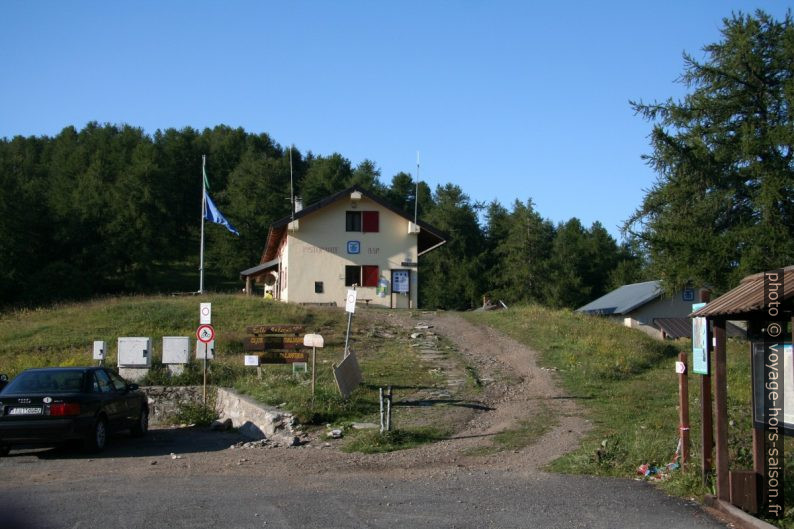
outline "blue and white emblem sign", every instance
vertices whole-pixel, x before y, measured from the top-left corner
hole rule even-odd
[[[361,249],[360,241],[348,241],[347,244],[347,253],[350,254],[359,254]]]

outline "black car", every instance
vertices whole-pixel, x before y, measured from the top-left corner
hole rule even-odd
[[[87,451],[97,452],[103,450],[110,432],[129,429],[133,436],[143,436],[148,430],[149,411],[146,397],[135,384],[129,384],[112,370],[101,367],[59,367],[30,369],[19,374],[0,391],[0,455],[7,455],[11,447],[17,445],[53,445],[75,440],[82,440]]]

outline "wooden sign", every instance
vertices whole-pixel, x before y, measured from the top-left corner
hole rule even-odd
[[[283,364],[301,362],[301,363],[308,362],[308,351],[296,350],[284,350],[280,351],[266,351],[259,354],[260,364]]]
[[[284,324],[286,325],[254,325],[246,327],[246,333],[257,335],[274,334],[282,334],[295,335],[304,331],[304,326],[302,325]]]
[[[245,351],[264,351],[278,349],[278,350],[295,349],[299,349],[303,347],[303,338],[296,336],[253,336],[244,338],[243,343]]]

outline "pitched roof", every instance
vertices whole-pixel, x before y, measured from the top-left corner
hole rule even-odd
[[[656,280],[626,285],[620,287],[589,303],[577,309],[577,312],[602,315],[621,314],[626,314],[639,307],[659,297],[662,292],[660,281]]]
[[[287,226],[294,220],[298,220],[327,206],[357,191],[387,209],[409,221],[414,221],[408,214],[366,189],[358,185],[354,185],[324,198],[302,209],[291,216],[284,217],[271,224],[262,257],[261,262],[266,262],[275,258],[280,240],[286,232]],[[444,244],[448,238],[442,231],[423,221],[417,219],[416,223],[421,229],[418,236],[418,250],[420,255],[425,251]]]
[[[764,272],[744,277],[738,286],[707,304],[706,306],[694,312],[689,316],[696,317],[703,317],[735,315],[746,315],[762,310],[764,305]],[[784,289],[780,300],[791,302],[794,298],[794,264],[783,268],[783,275],[780,279]]]

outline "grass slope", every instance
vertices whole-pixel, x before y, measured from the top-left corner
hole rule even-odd
[[[110,298],[33,310],[24,310],[0,314],[0,372],[14,375],[26,368],[56,365],[87,365],[92,363],[92,341],[105,339],[110,349],[106,363],[113,367],[116,363],[116,345],[118,336],[150,336],[154,342],[153,368],[143,384],[201,384],[202,369],[195,360],[182,376],[171,378],[159,363],[163,336],[194,336],[198,321],[199,302],[213,302],[213,326],[216,330],[216,357],[211,366],[209,382],[235,388],[269,405],[280,405],[296,414],[301,422],[311,424],[340,423],[357,420],[372,420],[378,408],[378,387],[390,385],[398,387],[431,387],[439,382],[425,369],[418,369],[422,362],[405,341],[379,338],[377,334],[364,328],[363,319],[355,322],[351,346],[357,353],[365,381],[346,402],[340,397],[331,370],[331,363],[341,361],[347,315],[340,309],[308,308],[233,294],[212,294],[199,297],[148,296]],[[315,399],[311,399],[310,374],[294,375],[290,365],[269,365],[262,368],[262,379],[256,378],[254,369],[244,367],[242,339],[246,336],[246,325],[265,324],[303,323],[308,331],[324,335],[326,347],[318,350],[317,389]]]
[[[594,427],[578,449],[552,463],[551,469],[562,472],[633,477],[638,466],[645,463],[662,466],[672,460],[678,437],[678,388],[674,365],[679,351],[691,351],[690,341],[662,342],[651,338],[640,331],[629,329],[607,320],[563,310],[552,310],[537,306],[525,306],[503,311],[468,313],[466,317],[473,321],[490,325],[539,351],[544,367],[557,369],[563,386],[585,409]],[[732,468],[752,468],[750,367],[747,342],[731,340],[728,345],[729,451]],[[713,490],[700,482],[700,436],[699,401],[700,393],[698,375],[690,375],[691,465],[684,472],[675,472],[663,485],[668,491],[685,496],[699,496]],[[794,438],[786,439],[786,505],[791,506],[781,526],[794,526]]]

